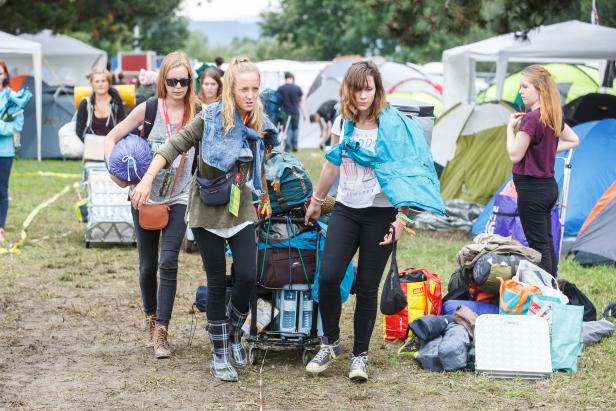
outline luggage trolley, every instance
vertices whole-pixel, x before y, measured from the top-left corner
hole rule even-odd
[[[250,309],[251,315],[250,330],[247,340],[249,344],[248,355],[249,362],[254,365],[257,361],[258,352],[266,350],[278,351],[302,349],[302,363],[307,364],[310,359],[310,353],[320,345],[320,317],[318,313],[318,304],[312,298],[311,282],[313,282],[319,261],[319,249],[321,237],[321,228],[315,221],[313,226],[304,226],[304,219],[292,217],[288,216],[276,216],[256,223],[259,240],[257,271],[257,284],[250,300]],[[259,334],[257,330],[257,296],[267,296],[271,296],[271,323]],[[295,241],[303,241],[307,236],[314,250],[303,248]],[[285,233],[280,227],[287,229],[288,239],[281,240]],[[273,248],[262,247],[270,245],[278,240],[278,246]],[[271,267],[271,272],[265,272],[266,261]],[[300,226],[301,232],[296,231]]]
[[[87,195],[87,224],[84,236],[84,244],[87,249],[92,242],[111,243],[127,243],[134,244],[136,240],[133,220],[131,213],[131,205],[128,199],[128,188],[119,188],[112,180],[103,162],[85,162],[83,176],[83,182]]]

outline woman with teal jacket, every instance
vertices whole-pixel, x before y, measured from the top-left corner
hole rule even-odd
[[[18,134],[22,131],[24,121],[23,114],[21,113],[10,118],[0,119],[0,241],[4,241],[5,237],[5,226],[8,209],[8,189],[9,177],[15,153],[14,140],[14,135]],[[6,63],[0,59],[0,112],[9,103],[12,92],[8,86],[10,79]]]
[[[379,284],[392,248],[391,244],[399,239],[409,219],[407,215],[411,206],[438,214],[444,214],[444,206],[440,197],[440,186],[423,132],[419,125],[388,105],[379,70],[373,62],[361,61],[352,65],[345,75],[341,90],[341,117],[334,121],[332,135],[341,136],[341,142],[329,152],[306,214],[306,222],[319,217],[324,197],[339,175],[339,183],[336,203],[329,221],[328,234],[322,256],[319,283],[319,307],[322,318],[324,337],[320,350],[306,367],[306,371],[315,374],[321,373],[342,353],[339,324],[341,309],[339,288],[347,266],[359,249],[357,273],[354,286],[356,298],[354,318],[354,342],[348,378],[355,381],[366,381],[368,377],[366,370],[369,344],[376,318]]]

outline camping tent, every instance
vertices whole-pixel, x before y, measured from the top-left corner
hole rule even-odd
[[[573,128],[581,140],[580,144],[573,152],[571,160],[571,174],[569,186],[564,235],[566,237],[572,237],[577,235],[582,225],[601,196],[616,179],[616,129],[616,119],[605,119],[581,124]],[[493,198],[478,218],[471,231],[474,236],[484,231],[489,216],[492,212]],[[564,173],[564,158],[567,153],[558,153],[555,165],[555,178],[562,192]],[[501,187],[496,194],[500,193],[504,187]]]
[[[511,173],[512,164],[505,149],[506,135],[506,126],[513,109],[505,103],[464,104],[459,103],[447,111],[436,120],[433,132],[431,146],[434,161],[438,169],[443,169],[441,176],[441,194],[444,199],[461,199],[472,203],[485,204],[505,181]]]
[[[83,42],[66,35],[59,34],[55,34],[49,30],[44,30],[36,34],[21,34],[20,38],[38,43],[42,46],[43,70],[43,79],[49,86],[68,85],[90,85],[85,76],[93,67],[105,67],[107,62],[107,56],[105,51],[93,47]],[[18,65],[22,70],[27,68],[29,63],[27,60]]]
[[[442,102],[440,98],[431,93],[419,92],[395,92],[393,93],[387,94],[386,98],[390,104],[398,106],[424,106],[426,105],[434,107],[434,114],[439,117],[442,112]]]
[[[591,93],[575,99],[564,106],[563,109],[566,122],[571,126],[591,121],[600,120],[606,118],[616,118],[616,95],[597,93]]]
[[[616,180],[599,200],[589,215],[581,229],[575,241],[571,250],[575,256],[574,259],[581,264],[585,265],[606,264],[614,264],[616,261],[616,241],[614,241],[614,234],[616,231]]]
[[[17,74],[16,61],[21,61],[26,60],[31,62],[29,74],[32,74],[34,78],[34,95],[35,113],[37,158],[41,161],[41,144],[42,122],[42,68],[41,45],[37,43],[6,33],[0,31],[0,58],[5,60],[12,75]]]
[[[599,80],[599,73],[598,69],[583,65],[565,64],[547,64],[545,65],[556,82],[561,95],[561,103],[565,104],[581,96],[598,91],[600,87]],[[522,104],[519,94],[521,71],[507,77],[504,82],[502,99],[511,102]],[[496,84],[492,83],[487,89],[479,93],[476,99],[477,102],[492,101],[496,99]]]
[[[535,28],[526,34],[510,33],[443,51],[444,75],[444,97],[445,109],[461,101],[472,102],[475,97],[474,81],[475,75],[475,62],[480,61],[496,62],[496,99],[501,99],[508,62],[575,62],[582,63],[592,60],[612,60],[616,58],[616,29],[574,20]]]

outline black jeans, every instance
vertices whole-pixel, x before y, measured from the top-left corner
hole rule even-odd
[[[164,325],[168,325],[170,321],[176,293],[177,286],[178,256],[186,229],[186,224],[184,220],[186,205],[180,204],[170,205],[169,222],[163,230],[144,230],[139,225],[139,211],[132,208],[133,219],[135,227],[139,257],[139,280],[144,312],[149,313],[156,312],[156,323]],[[160,283],[157,285],[157,271],[160,276]],[[160,257],[159,256],[159,241],[160,242]],[[160,240],[162,234],[162,243]]]
[[[231,302],[236,309],[243,314],[249,311],[249,299],[254,287],[256,279],[256,266],[257,252],[254,226],[251,224],[230,238],[226,239],[202,228],[192,228],[193,233],[201,255],[206,272],[207,280],[207,320],[217,321],[226,319],[225,305],[226,283],[226,274],[225,240],[228,242],[233,256],[234,282],[231,298]]]
[[[541,261],[538,265],[552,275],[556,276],[557,262],[558,257],[555,252],[552,233],[551,214],[552,209],[558,199],[558,187],[554,178],[538,178],[514,174],[513,178],[518,196],[518,211],[520,219],[529,247],[541,253],[542,257]]]
[[[336,203],[329,221],[326,241],[322,257],[319,281],[319,307],[322,317],[324,334],[328,342],[332,343],[339,339],[340,331],[339,324],[341,313],[341,301],[339,288],[349,263],[359,247],[358,269],[354,287],[356,296],[354,319],[354,341],[353,352],[355,356],[367,351],[376,319],[377,310],[378,290],[383,272],[392,249],[391,245],[379,245],[396,216],[396,209],[376,207],[356,209]]]

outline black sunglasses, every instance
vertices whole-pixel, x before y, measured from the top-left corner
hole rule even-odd
[[[165,81],[167,86],[171,87],[175,87],[178,83],[182,88],[189,86],[191,79],[189,78],[176,79],[172,78],[167,78]]]

